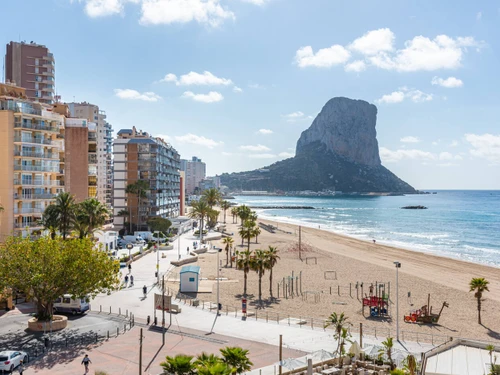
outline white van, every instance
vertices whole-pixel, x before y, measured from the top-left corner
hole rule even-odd
[[[57,299],[54,303],[53,307],[54,313],[70,313],[75,316],[77,313],[82,314],[86,311],[90,309],[90,306],[88,302],[88,298],[76,299],[72,299],[72,295],[66,294]]]

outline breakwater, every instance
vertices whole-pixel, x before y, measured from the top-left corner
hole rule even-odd
[[[254,209],[315,209],[315,207],[311,206],[249,206],[249,208]]]

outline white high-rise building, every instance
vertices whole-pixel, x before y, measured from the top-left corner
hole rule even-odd
[[[195,156],[193,156],[191,160],[181,160],[181,170],[185,172],[186,178],[185,186],[186,196],[194,194],[196,188],[199,187],[200,182],[205,179],[206,175],[206,164],[200,159]]]

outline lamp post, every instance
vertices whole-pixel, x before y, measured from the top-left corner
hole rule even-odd
[[[401,269],[401,263],[395,260],[394,264],[396,268],[396,337],[398,342],[399,340],[399,290],[398,275],[398,271],[400,267]]]
[[[183,224],[179,223],[178,236],[178,259],[179,261],[181,257],[180,250],[180,237],[182,233],[182,225]]]
[[[213,333],[213,330],[218,317],[220,313],[220,297],[219,288],[220,276],[219,278],[220,273],[219,258],[219,254],[222,250],[222,248],[216,248],[217,252],[217,311],[216,316],[213,323],[210,333]]]
[[[157,238],[157,246],[156,250],[157,256],[157,261],[156,270],[157,282],[159,285],[159,240],[160,232],[158,231],[153,232],[156,234]]]

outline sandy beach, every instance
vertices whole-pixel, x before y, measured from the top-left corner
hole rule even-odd
[[[284,277],[301,274],[302,296],[284,298],[282,288],[278,299],[271,301],[269,290],[269,272],[262,279],[263,305],[258,305],[258,276],[252,270],[248,275],[248,307],[262,316],[266,314],[271,318],[285,319],[289,316],[295,318],[314,318],[314,324],[319,324],[333,312],[345,313],[355,328],[362,322],[366,333],[373,333],[374,329],[394,336],[396,327],[396,271],[393,261],[399,261],[403,265],[399,270],[399,312],[400,330],[406,332],[407,337],[412,333],[460,337],[493,341],[500,340],[500,269],[472,263],[366,242],[318,229],[302,227],[301,232],[302,244],[311,251],[302,252],[302,261],[297,252],[291,250],[298,241],[298,227],[294,225],[260,220],[257,221],[278,226],[279,230],[274,234],[263,229],[257,243],[254,238],[249,246],[251,250],[266,249],[270,246],[277,246],[281,258],[273,271],[273,296],[278,297],[278,282],[282,282]],[[224,250],[220,255],[222,266],[220,276],[228,280],[220,282],[220,299],[224,310],[241,310],[241,299],[243,291],[243,272],[226,265],[226,254]],[[371,318],[367,307],[362,315],[361,284],[363,282],[363,294],[368,295],[371,283],[375,287],[381,283],[385,284],[385,292],[390,294],[389,317]],[[445,300],[450,306],[445,308],[437,325],[406,324],[403,320],[404,315],[427,304],[429,292],[431,296],[432,313],[438,313]],[[477,303],[473,292],[469,292],[468,284],[472,277],[484,277],[490,282],[489,291],[484,293],[482,307],[482,326],[477,322]],[[201,267],[202,277],[213,279],[216,274],[216,253],[207,253],[200,256],[197,263]],[[233,224],[231,216],[227,215],[227,232],[234,233],[236,251],[246,249],[246,244],[241,247],[241,239],[238,235],[238,224]],[[212,289],[212,293],[198,293],[198,299],[206,301],[216,301],[214,281],[205,281],[205,288]],[[170,283],[173,288],[178,287],[173,276]],[[221,241],[212,241],[213,245],[223,247]]]

